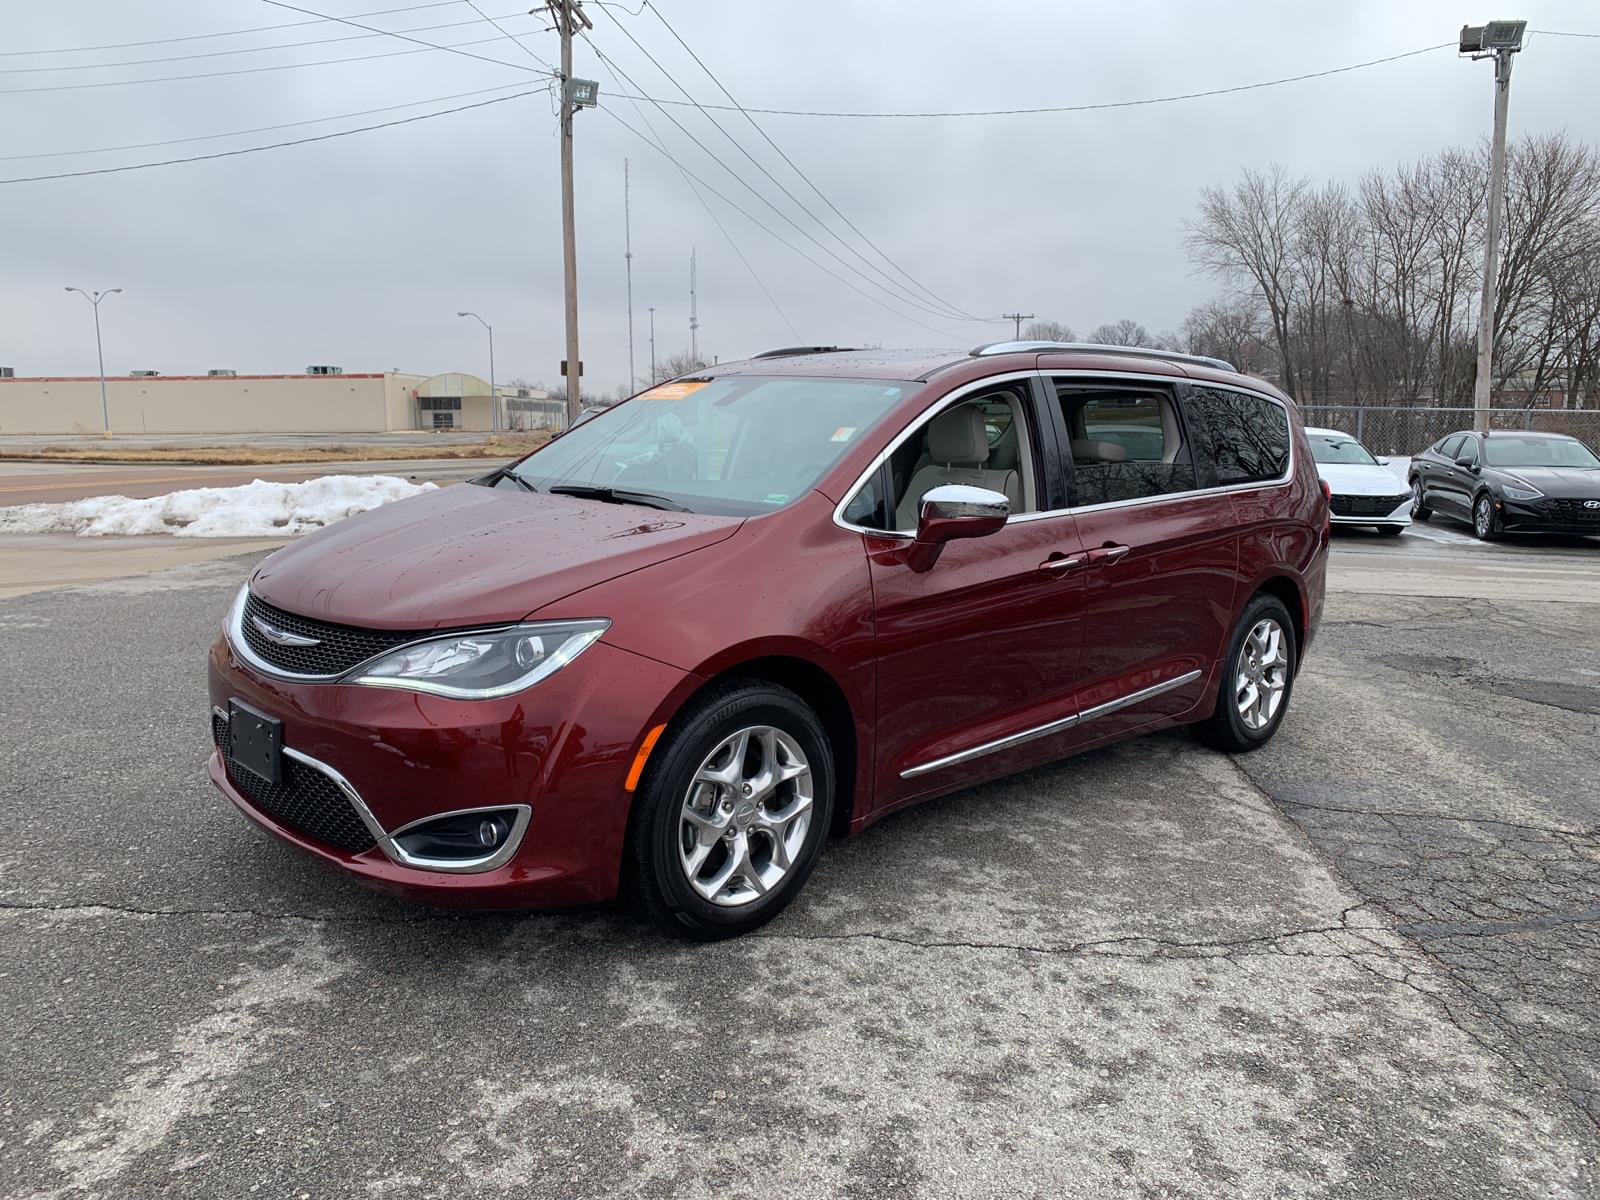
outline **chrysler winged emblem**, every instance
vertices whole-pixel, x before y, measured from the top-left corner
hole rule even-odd
[[[252,624],[269,640],[279,645],[289,647],[309,647],[319,645],[320,639],[306,637],[289,632],[257,616],[251,616]]]

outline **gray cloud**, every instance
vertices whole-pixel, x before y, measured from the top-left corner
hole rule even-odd
[[[61,287],[124,287],[104,308],[108,370],[295,370],[316,361],[358,369],[487,370],[481,329],[453,314],[472,307],[496,324],[498,374],[555,380],[562,349],[557,145],[548,99],[539,97],[302,147],[147,171],[0,187],[0,361],[27,374],[93,372],[88,306]],[[1489,68],[1442,51],[1365,71],[1231,96],[1091,113],[917,122],[758,117],[767,131],[853,221],[921,282],[976,315],[1020,309],[1085,327],[1123,316],[1168,329],[1211,289],[1187,264],[1179,232],[1201,186],[1276,159],[1299,171],[1337,179],[1483,136],[1490,112]],[[1497,15],[1440,3],[1071,5],[999,0],[980,9],[945,2],[814,5],[662,0],[663,13],[743,103],[776,108],[914,110],[1096,103],[1220,87],[1331,67],[1451,40],[1462,22]],[[728,359],[793,340],[672,165],[602,113],[578,116],[579,263],[586,383],[608,391],[626,378],[621,163],[632,162],[636,356],[648,362],[646,307],[654,303],[662,355],[687,346],[688,248],[698,247],[702,349]],[[173,83],[0,96],[0,155],[177,138],[313,118],[527,80],[527,73],[438,52]],[[709,201],[802,336],[814,342],[974,345],[1011,329],[916,316],[950,335],[934,334],[848,290],[713,199]],[[7,20],[7,48],[74,46],[276,24],[296,17],[252,0],[164,0],[139,6],[91,0],[70,6],[18,6]],[[1535,37],[1517,65],[1512,132],[1600,133],[1600,41]],[[116,70],[0,75],[0,89],[210,70],[404,49],[387,38]],[[168,56],[355,32],[321,24],[272,34],[71,56],[0,58],[2,68]],[[0,162],[0,177],[119,164],[328,131],[323,127],[124,154]],[[653,110],[649,115],[684,165],[793,242],[795,234]],[[652,16],[612,11],[702,101],[721,97]],[[655,97],[679,94],[594,8],[595,42]],[[674,116],[803,224],[810,226],[701,115],[675,107]],[[1591,6],[1545,2],[1518,8],[1536,28],[1600,30]],[[817,214],[826,209],[734,113],[716,116]],[[642,120],[580,43],[577,73],[602,80],[602,103],[636,127]],[[395,29],[472,17],[463,4],[371,19]],[[556,39],[525,17],[504,23],[553,61]],[[523,52],[503,40],[473,51],[526,64]],[[452,42],[480,36],[466,28],[415,35]],[[519,6],[479,0],[496,17]],[[382,5],[344,0],[340,13]]]

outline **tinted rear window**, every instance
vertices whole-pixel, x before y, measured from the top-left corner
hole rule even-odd
[[[1282,477],[1288,467],[1290,438],[1287,412],[1283,406],[1265,398],[1245,393],[1206,387],[1194,387],[1188,392],[1184,408],[1194,419],[1192,433],[1208,451],[1215,468],[1217,484],[1222,485],[1273,481]]]

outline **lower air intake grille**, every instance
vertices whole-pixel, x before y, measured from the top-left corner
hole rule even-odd
[[[375,839],[338,786],[323,773],[287,756],[282,760],[283,782],[274,784],[229,761],[229,724],[225,717],[212,713],[213,739],[223,757],[223,762],[229,781],[256,805],[282,824],[352,855],[372,849]]]
[[[1357,496],[1334,494],[1331,500],[1332,514],[1339,516],[1387,516],[1409,499],[1409,493],[1391,496]]]

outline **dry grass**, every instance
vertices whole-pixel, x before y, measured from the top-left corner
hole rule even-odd
[[[23,450],[0,450],[0,459],[89,463],[138,463],[188,465],[255,465],[412,460],[488,458],[506,460],[525,454],[550,440],[546,433],[530,433],[488,438],[480,443],[431,445],[425,444],[380,445],[376,444],[290,447],[252,447],[248,446],[125,448],[114,446],[47,446]]]

